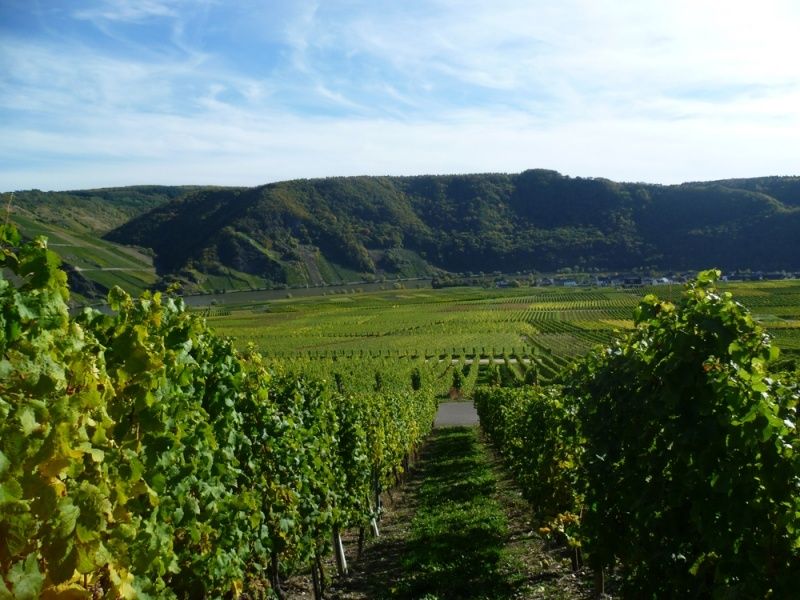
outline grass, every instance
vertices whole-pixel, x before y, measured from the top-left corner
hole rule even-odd
[[[549,548],[539,535],[531,530],[532,507],[523,499],[496,455],[483,443],[478,427],[454,427],[434,430],[414,477],[419,483],[412,494],[413,514],[410,526],[394,552],[401,557],[401,567],[389,574],[390,591],[368,597],[438,600],[474,599],[479,600],[509,600],[513,598],[540,598],[554,600],[573,600],[593,597],[589,571],[573,572],[563,548]]]
[[[540,598],[548,600],[587,600],[593,596],[589,571],[574,572],[563,548],[551,546],[534,531],[532,507],[525,501],[499,457],[487,446],[477,428],[454,427],[434,430],[423,449],[421,460],[415,465],[407,482],[388,497],[380,524],[381,536],[368,543],[361,558],[352,562],[350,576],[334,580],[329,597],[336,600],[392,599],[397,600],[452,600],[463,599],[506,600],[521,598]]]
[[[403,577],[394,589],[394,597],[435,599],[456,598],[512,598],[515,585],[504,566],[505,545],[508,528],[505,512],[495,498],[496,482],[487,453],[477,439],[477,428],[461,428],[436,429],[420,468],[422,483],[417,494],[417,506],[403,564]]]

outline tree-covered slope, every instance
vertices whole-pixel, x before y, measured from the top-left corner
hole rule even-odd
[[[553,270],[564,267],[619,269],[650,267],[660,269],[687,269],[707,267],[765,269],[794,269],[800,267],[800,178],[764,178],[666,186],[566,177],[552,171],[533,170],[514,175],[500,174],[400,177],[355,177],[287,181],[254,188],[199,190],[157,207],[109,232],[107,240],[153,248],[160,274],[222,273],[230,271],[277,283],[318,283],[335,280],[345,274],[417,274],[436,271]]]
[[[45,192],[38,190],[18,191],[8,195],[12,212],[18,212],[29,216],[44,224],[53,225],[78,232],[104,233],[158,206],[197,189],[197,186],[132,186],[119,188],[109,188],[60,192]]]
[[[115,285],[120,285],[133,294],[155,286],[158,280],[151,257],[147,251],[123,247],[113,242],[102,239],[101,235],[157,207],[198,188],[171,186],[135,186],[131,187],[59,192],[45,192],[37,190],[19,191],[2,195],[4,208],[7,212],[7,219],[13,222],[27,240],[42,236],[47,237],[50,247],[62,257],[76,299],[80,301],[95,297],[103,297]]]
[[[776,199],[784,204],[792,206],[800,206],[800,176],[785,176],[783,177],[774,176],[770,177],[765,177],[746,179],[738,179],[722,180],[715,183],[734,189],[741,189],[764,193]]]

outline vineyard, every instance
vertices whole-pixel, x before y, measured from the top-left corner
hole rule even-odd
[[[0,599],[95,598],[281,597],[284,579],[297,571],[311,572],[316,597],[322,597],[326,576],[322,557],[334,554],[339,572],[346,572],[341,533],[355,530],[360,542],[379,531],[383,493],[403,480],[430,431],[439,399],[475,398],[484,431],[504,458],[529,504],[540,535],[568,551],[574,569],[592,568],[598,592],[611,576],[625,597],[787,597],[800,572],[800,445],[795,426],[798,401],[797,352],[800,348],[800,286],[795,282],[725,284],[709,271],[685,289],[504,289],[396,290],[186,309],[180,299],[152,292],[135,299],[118,288],[111,290],[107,314],[90,309],[71,315],[66,275],[43,239],[24,244],[14,228],[3,225],[0,292]]]
[[[317,359],[377,357],[414,357],[461,360],[483,359],[480,380],[488,376],[490,357],[501,359],[505,355],[519,357],[520,364],[536,364],[539,382],[554,380],[558,374],[599,345],[606,345],[634,328],[633,313],[644,295],[653,294],[670,301],[680,298],[681,285],[625,289],[603,288],[536,288],[494,289],[456,288],[441,290],[397,290],[238,303],[231,294],[226,304],[198,310],[215,330],[232,337],[240,349],[252,345],[267,357],[303,357]],[[749,308],[757,322],[764,326],[787,357],[800,352],[800,284],[796,281],[718,283],[721,290],[728,291]]]
[[[800,286],[795,282],[725,283],[712,271],[686,289],[682,286],[630,289],[449,290],[441,292],[398,292],[275,303],[265,307],[231,307],[228,315],[211,319],[217,328],[273,348],[277,355],[306,357],[320,363],[364,356],[415,357],[453,366],[453,385],[476,400],[484,430],[505,459],[531,509],[540,534],[567,553],[576,571],[593,570],[596,592],[606,591],[607,577],[614,592],[626,597],[787,597],[800,569],[798,527],[800,480],[796,427]]]
[[[502,453],[534,510],[540,533],[569,548],[576,570],[586,563],[594,570],[596,592],[603,593],[606,575],[614,574],[622,597],[669,597],[718,598],[791,597],[800,569],[800,443],[796,423],[800,396],[795,362],[783,363],[794,370],[782,372],[776,358],[780,352],[745,308],[714,287],[719,273],[705,272],[689,286],[676,304],[647,295],[634,312],[636,329],[630,335],[581,360],[558,385],[517,387],[486,386],[474,393],[483,428]],[[775,307],[774,298],[759,306]]]
[[[299,568],[311,568],[321,597],[321,555],[340,546],[340,530],[377,528],[381,491],[399,480],[433,421],[442,365],[421,360],[353,362],[325,370],[301,359],[271,365],[253,350],[237,351],[173,298],[146,294],[136,301],[117,288],[109,295],[111,315],[88,310],[73,318],[67,312],[68,288],[57,258],[41,240],[23,246],[15,229],[4,227],[2,266],[13,274],[12,281],[0,279],[2,374],[0,393],[0,599],[117,597],[121,598],[220,597],[247,593],[280,596],[282,576]]]

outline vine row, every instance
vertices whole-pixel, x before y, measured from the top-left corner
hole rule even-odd
[[[43,238],[24,245],[14,227],[2,226],[0,265],[12,278],[0,277],[0,598],[22,600],[38,598],[193,598],[279,595],[282,576],[296,568],[319,565],[319,555],[330,550],[333,533],[348,527],[365,527],[377,514],[376,492],[396,479],[432,423],[436,407],[430,371],[423,360],[399,374],[387,363],[376,371],[371,388],[348,389],[347,373],[308,374],[283,363],[269,362],[252,350],[239,352],[209,329],[203,319],[186,311],[180,300],[156,293],[133,299],[116,287],[109,295],[110,315],[90,310],[69,316],[67,278]],[[414,386],[409,373],[418,368]]]
[[[561,379],[561,386],[486,387],[476,390],[475,399],[484,429],[505,456],[526,497],[533,503],[542,534],[556,537],[569,546],[576,566],[586,561],[595,569],[597,585],[602,589],[603,575],[614,571],[625,597],[727,598],[732,597],[791,597],[800,571],[800,438],[797,431],[797,412],[800,396],[797,373],[774,372],[778,350],[744,307],[714,287],[720,272],[706,271],[688,285],[677,305],[647,295],[634,312],[635,329],[630,335],[590,354]]]

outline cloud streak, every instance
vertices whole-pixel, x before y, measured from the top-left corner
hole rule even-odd
[[[330,175],[441,172],[512,171],[544,166],[575,175],[664,182],[791,172],[800,159],[795,141],[800,131],[799,11],[789,0],[761,3],[756,14],[751,3],[666,1],[642,3],[572,0],[559,3],[500,0],[493,3],[441,0],[424,3],[368,2],[203,2],[201,8],[184,0],[84,1],[69,12],[43,0],[40,11],[21,27],[0,27],[0,191],[33,187],[56,189],[153,182],[176,183],[256,184],[284,178]]]

